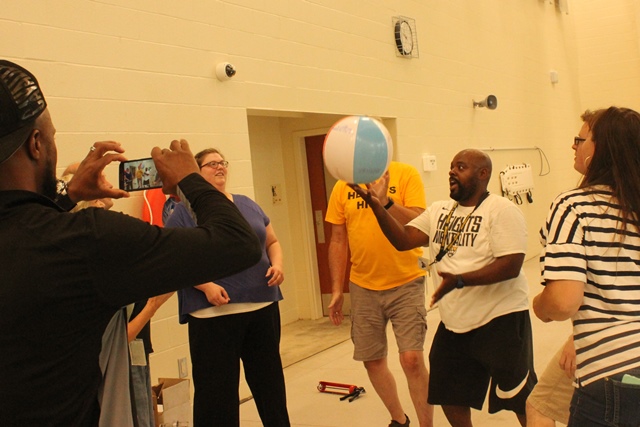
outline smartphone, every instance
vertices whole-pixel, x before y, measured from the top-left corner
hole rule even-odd
[[[152,158],[144,158],[142,159],[130,160],[125,162],[121,162],[119,168],[119,188],[126,191],[137,191],[162,187],[162,183]]]

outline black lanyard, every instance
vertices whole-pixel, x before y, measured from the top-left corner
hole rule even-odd
[[[436,256],[434,261],[433,261],[428,265],[430,266],[442,260],[442,259],[451,249],[457,242],[471,216],[478,208],[484,200],[491,194],[487,191],[482,196],[475,207],[466,217],[463,221],[459,229],[459,231],[448,245],[446,243],[452,216],[458,206],[457,201],[449,213],[444,224],[440,250]]]

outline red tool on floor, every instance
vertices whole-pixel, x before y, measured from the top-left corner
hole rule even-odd
[[[348,399],[349,403],[356,399],[362,394],[366,392],[364,388],[354,385],[338,383],[324,381],[320,381],[317,387],[317,389],[321,392],[343,395],[340,399],[341,401]]]

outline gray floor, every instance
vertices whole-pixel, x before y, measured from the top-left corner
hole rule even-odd
[[[350,322],[348,318],[341,325],[337,327],[330,322],[325,318],[315,320],[301,320],[285,326],[282,328],[281,349],[281,356],[284,369],[285,368],[306,359],[343,342],[350,340]]]
[[[288,407],[293,427],[376,427],[388,426],[389,416],[381,402],[371,387],[365,371],[361,364],[352,360],[352,344],[350,339],[286,367],[284,372],[287,384]],[[549,360],[570,333],[570,322],[544,324],[532,315],[536,370],[540,375]],[[339,396],[318,392],[317,387],[319,381],[329,381],[363,386],[368,391],[365,395],[351,403],[339,400]],[[473,422],[475,427],[510,427],[519,425],[514,415],[504,411],[490,416],[485,410],[472,412]],[[405,379],[396,356],[391,356],[388,361],[396,378],[401,399],[405,406],[405,410],[411,419],[416,419],[407,388]],[[253,402],[249,400],[241,405],[241,426],[246,427],[257,427],[262,425]],[[525,272],[529,280],[531,298],[540,292],[538,259],[536,258],[525,262]],[[426,351],[439,320],[439,312],[433,309],[428,316],[428,333]],[[435,407],[435,426],[449,426],[440,407]],[[315,341],[323,340],[319,336],[306,333],[297,335],[296,341],[301,347],[304,336],[308,336]],[[397,353],[394,340],[391,338],[390,356]],[[284,333],[294,335],[296,326],[286,327]],[[301,328],[308,328],[308,324],[301,324]],[[418,423],[411,423],[417,427]]]

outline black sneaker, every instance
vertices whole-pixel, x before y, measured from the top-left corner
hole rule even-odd
[[[407,421],[403,424],[402,424],[395,420],[392,420],[388,427],[409,427],[410,423],[409,417],[405,414],[406,420]]]

